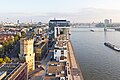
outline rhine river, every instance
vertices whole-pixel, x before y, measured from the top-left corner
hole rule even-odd
[[[104,43],[105,41],[110,42],[118,46],[120,46],[120,32],[114,31],[110,32],[98,31],[92,32],[88,29],[90,28],[76,28],[72,29],[71,30],[71,41],[74,49],[75,55],[77,59],[79,64],[80,64],[81,70],[83,74],[85,80],[120,80],[120,52],[117,52],[105,46]]]

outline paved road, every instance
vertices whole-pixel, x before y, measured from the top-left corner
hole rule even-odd
[[[40,65],[45,66],[46,66],[49,61],[50,61],[51,57],[52,53],[53,55],[54,43],[50,49],[49,47],[50,52],[45,53],[48,55],[46,56],[41,60],[43,61],[40,61]],[[42,76],[44,75],[44,71],[46,70],[36,70],[37,72],[30,75],[34,75],[32,76],[28,76],[32,79],[29,80],[42,80]],[[38,62],[39,62],[39,61],[38,60]]]
[[[43,58],[41,62],[43,63],[41,64],[47,65],[47,64],[50,60],[52,55],[54,52],[53,53],[55,43],[54,43],[51,45],[53,46],[48,49],[50,51],[47,52],[47,56]]]

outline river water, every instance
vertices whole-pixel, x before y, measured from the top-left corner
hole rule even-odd
[[[75,53],[76,59],[77,57],[78,63],[79,63],[85,80],[120,80],[120,52],[115,51],[109,48],[104,45],[104,42],[110,42],[118,46],[120,46],[120,32],[115,31],[111,32],[98,31],[92,32],[91,32],[89,28],[73,28],[75,29],[71,29],[71,39],[72,43]]]

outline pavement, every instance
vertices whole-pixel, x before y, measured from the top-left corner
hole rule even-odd
[[[38,72],[33,75],[30,80],[42,80],[42,77],[44,73],[44,70],[42,70]]]
[[[81,72],[80,67],[79,67],[74,54],[72,46],[70,40],[68,43],[69,54],[70,58],[69,56],[70,60],[69,58],[70,62],[70,72],[71,70],[70,74],[71,73],[72,80],[84,80],[84,79]]]

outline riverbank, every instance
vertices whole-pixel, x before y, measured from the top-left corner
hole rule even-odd
[[[81,70],[76,58],[75,57],[74,51],[70,40],[68,43],[68,46],[69,56],[70,60],[69,58],[70,62],[69,60],[70,64],[70,72],[72,79],[73,80],[84,80]]]

